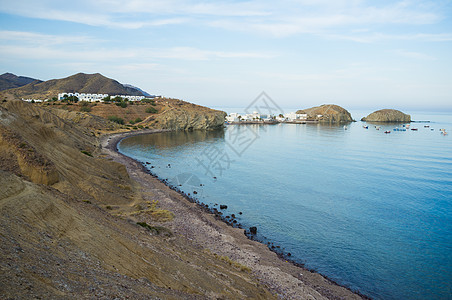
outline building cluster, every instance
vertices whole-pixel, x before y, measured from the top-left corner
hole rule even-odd
[[[268,121],[287,122],[291,122],[306,121],[308,116],[307,114],[298,114],[294,112],[283,114],[276,115],[268,114],[261,114],[257,112],[252,112],[254,113],[247,114],[231,113],[226,117],[226,121],[230,123],[247,122],[257,122],[261,121],[264,122]]]
[[[140,101],[148,97],[143,96],[119,95],[100,94],[82,93],[67,93],[63,92],[58,94],[58,100],[62,100],[66,97],[73,96],[77,97],[79,101],[95,102],[100,101],[98,102],[103,102],[104,100],[103,99],[109,96],[112,98],[119,97],[123,99],[127,99],[130,101]]]

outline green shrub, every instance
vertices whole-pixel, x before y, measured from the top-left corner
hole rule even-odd
[[[90,152],[83,150],[81,150],[81,154],[82,153],[88,156],[92,157],[93,156]]]
[[[124,124],[124,120],[123,119],[116,116],[109,116],[108,119],[109,120],[113,122],[115,122],[122,125]]]
[[[122,108],[126,108],[128,106],[127,102],[123,101],[119,102],[117,102],[116,105],[121,107]]]
[[[91,112],[91,107],[87,106],[82,106],[80,110],[82,112]]]
[[[146,113],[153,113],[153,114],[158,112],[157,109],[156,109],[153,107],[149,107],[146,109]]]

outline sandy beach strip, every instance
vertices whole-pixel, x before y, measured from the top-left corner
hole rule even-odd
[[[244,233],[244,229],[235,228],[218,219],[201,205],[191,202],[183,195],[173,190],[147,171],[143,165],[133,159],[122,154],[117,151],[117,145],[122,138],[138,135],[163,132],[169,130],[148,130],[130,132],[101,136],[102,151],[109,158],[126,166],[131,178],[141,185],[142,190],[152,191],[154,198],[148,200],[158,200],[161,208],[172,211],[175,215],[174,221],[166,222],[165,226],[170,228],[177,235],[187,239],[202,251],[207,250],[218,255],[227,257],[251,269],[252,274],[273,293],[282,299],[363,299],[367,298],[335,283],[324,276],[301,267],[279,256],[262,243],[249,239]]]

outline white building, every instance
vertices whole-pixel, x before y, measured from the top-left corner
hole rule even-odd
[[[260,119],[261,117],[259,113],[255,111],[254,112],[250,114],[244,114],[246,115],[242,116],[242,120],[247,121],[256,121]]]
[[[107,94],[101,94],[81,93],[67,93],[63,92],[58,94],[58,100],[62,100],[67,96],[75,96],[81,101],[94,102],[98,101],[103,102],[104,98],[110,96]],[[130,101],[140,101],[145,98],[147,97],[143,96],[139,96],[119,95],[113,95],[115,96],[111,96],[111,98],[120,97],[123,99],[127,99],[126,98]]]
[[[229,122],[238,122],[240,121],[239,116],[239,114],[237,113],[232,113],[227,116],[226,117],[226,121]]]
[[[108,96],[108,94],[101,94],[81,93],[59,93],[58,96],[58,100],[62,100],[66,97],[64,96],[76,96],[79,100],[80,101],[85,101],[90,102],[101,101],[102,103],[102,99]]]
[[[137,96],[121,95],[113,95],[115,96],[111,96],[111,98],[120,97],[124,99],[128,99],[130,101],[142,101],[140,100],[147,98],[144,96]]]
[[[288,121],[306,120],[307,118],[307,114],[298,114],[294,112],[291,112],[284,115],[284,118]]]

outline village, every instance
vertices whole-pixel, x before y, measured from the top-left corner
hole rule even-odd
[[[279,115],[267,114],[261,114],[255,110],[253,113],[241,114],[237,113],[233,113],[229,114],[226,118],[225,124],[268,124],[285,123],[304,124],[308,122],[318,122],[314,120],[308,120],[308,114],[304,113],[300,113],[292,112],[284,114],[280,113]],[[318,114],[316,120],[323,116]]]
[[[38,103],[52,101],[59,101],[64,100],[68,98],[72,98],[76,97],[77,101],[96,102],[105,102],[105,99],[113,99],[117,98],[117,99],[121,98],[121,99],[135,102],[136,101],[140,101],[146,98],[156,98],[156,96],[142,96],[120,95],[99,94],[91,93],[77,93],[79,92],[71,93],[63,92],[58,94],[58,96],[51,99],[44,99],[46,100],[39,99],[35,99],[31,98],[27,99],[22,98],[22,100],[27,102]]]

